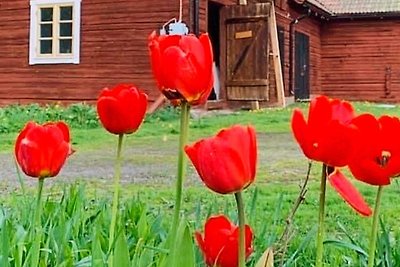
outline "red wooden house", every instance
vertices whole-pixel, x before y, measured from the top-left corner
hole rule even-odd
[[[147,38],[151,31],[160,29],[170,18],[177,18],[179,13],[179,0],[158,1],[120,0],[14,0],[0,2],[0,104],[62,101],[66,103],[95,100],[100,89],[122,82],[133,83],[147,92],[151,101],[159,96],[150,70],[147,47]],[[376,1],[382,3],[376,4],[361,0],[275,0],[275,9],[283,74],[284,94],[288,97],[294,96],[299,99],[308,99],[311,94],[323,94],[355,100],[400,101],[400,44],[397,40],[400,35],[400,5],[398,0]],[[268,29],[264,22],[268,20],[268,6],[258,7],[253,6],[255,1],[248,0],[249,8],[242,13],[236,9],[237,0],[183,0],[183,20],[193,32],[208,31],[213,41],[216,63],[220,73],[220,89],[212,96],[225,106],[248,106],[252,100],[259,100],[262,106],[276,105],[277,101],[274,70],[271,58],[277,55],[271,54]]]
[[[294,17],[292,17],[294,40],[294,52],[293,83],[287,88],[300,98],[306,98],[311,94],[322,94],[352,100],[362,100],[382,102],[400,102],[400,44],[399,40],[400,32],[400,2],[396,0],[375,1],[355,0],[294,0],[297,5],[293,5],[300,14],[298,21],[293,21]],[[305,57],[309,53],[309,62]],[[309,75],[309,87],[307,80]]]

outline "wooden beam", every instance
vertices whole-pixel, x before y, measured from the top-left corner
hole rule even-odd
[[[152,104],[147,110],[148,115],[149,114],[151,114],[155,111],[163,104],[166,99],[164,95],[162,94],[160,94],[160,95]]]
[[[286,102],[284,92],[284,87],[282,71],[280,56],[278,36],[275,12],[274,2],[271,0],[271,13],[269,23],[269,30],[271,43],[271,47],[273,56],[274,69],[276,84],[277,96],[277,100],[278,104],[285,108]]]

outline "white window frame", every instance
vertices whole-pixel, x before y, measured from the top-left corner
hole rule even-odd
[[[80,64],[80,31],[81,9],[81,0],[30,0],[30,27],[29,50],[29,65],[42,64]],[[40,54],[40,47],[39,43],[40,33],[40,8],[45,7],[54,7],[64,5],[73,6],[72,23],[72,53],[68,54],[59,54],[54,52],[55,48],[58,48],[58,45],[52,47],[54,53],[50,54]],[[53,38],[57,40],[58,34],[55,37],[53,33]],[[58,29],[58,26],[54,28]]]

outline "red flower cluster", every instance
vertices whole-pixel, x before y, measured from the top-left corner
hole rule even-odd
[[[116,134],[131,134],[137,130],[142,122],[147,108],[147,95],[139,90],[133,85],[119,84],[111,89],[105,88],[102,90],[98,98],[97,105],[97,111],[101,122],[105,129],[111,133]]]
[[[204,183],[212,190],[218,193],[227,194],[238,192],[246,188],[254,181],[256,172],[257,150],[256,134],[252,127],[245,127],[237,125],[230,128],[222,130],[214,137],[203,139],[194,144],[185,147],[186,152]]]
[[[208,97],[211,91],[213,83],[212,67],[213,59],[213,55],[211,43],[208,34],[203,34],[198,38],[194,35],[168,35],[160,36],[153,32],[149,37],[149,47],[151,59],[151,66],[159,88],[164,95],[175,103],[182,101],[186,101],[192,105],[204,104]]]
[[[322,95],[311,101],[308,117],[308,122],[306,122],[300,110],[296,109],[293,114],[292,121],[292,128],[294,136],[305,154],[309,159],[319,161],[334,168],[348,166],[355,178],[371,185],[388,185],[391,178],[400,174],[400,132],[400,122],[398,118],[383,116],[377,119],[371,114],[354,115],[353,108],[350,103],[336,99],[330,99]],[[337,168],[327,176],[331,184],[346,201],[357,211],[363,215],[369,216],[372,212],[359,193]]]
[[[69,130],[68,126],[64,122],[48,123],[41,125],[32,122],[28,122],[18,136],[15,145],[15,156],[19,165],[25,174],[29,176],[42,179],[49,177],[53,177],[58,174],[65,162],[67,157],[72,153]]]
[[[239,231],[238,227],[230,222],[229,219],[222,215],[218,216],[210,217],[205,224],[204,236],[198,232],[195,233],[196,240],[204,256],[207,266],[230,267],[238,267],[238,241]],[[246,259],[253,251],[252,245],[253,233],[250,227],[246,224],[245,229],[245,241]]]

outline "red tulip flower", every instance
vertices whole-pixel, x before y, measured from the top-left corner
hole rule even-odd
[[[154,31],[149,37],[149,46],[152,70],[160,90],[166,97],[174,102],[186,101],[192,105],[202,104],[205,103],[211,91],[213,84],[213,76],[212,71],[213,55],[211,43],[208,34],[203,34],[198,38],[194,35],[170,35],[158,36]]]
[[[49,177],[53,177],[57,175],[66,161],[66,159],[71,152],[69,129],[67,125],[63,122],[51,123],[40,125],[33,122],[28,122],[18,136],[16,140],[15,149],[15,154],[17,162],[25,174],[29,176],[41,179]]]
[[[246,188],[254,181],[256,172],[257,151],[256,136],[254,129],[250,126],[246,127],[237,125],[227,129],[222,130],[214,137],[201,140],[192,145],[186,146],[185,151],[191,160],[203,182],[212,190],[218,193],[224,194],[235,193],[240,191]]]
[[[354,118],[353,123],[360,129],[358,141],[359,146],[358,151],[349,165],[351,171],[355,178],[371,185],[389,185],[391,177],[398,176],[400,173],[400,121],[397,117],[381,116],[378,120],[372,114],[364,114]]]
[[[322,162],[331,167],[331,171],[327,177],[330,183],[346,202],[347,202],[359,213],[365,216],[373,214],[370,208],[356,188],[347,180],[337,167],[343,167],[349,164],[354,156],[359,146],[358,145],[357,127],[352,123],[355,116],[353,108],[349,102],[343,101],[336,99],[330,99],[325,96],[319,96],[311,101],[308,116],[308,121],[306,121],[301,111],[297,109],[294,111],[292,119],[292,129],[294,136],[304,153],[309,159]]]
[[[228,267],[238,267],[238,246],[239,228],[230,222],[229,219],[222,215],[209,218],[205,224],[204,236],[200,233],[196,231],[195,235],[198,245],[204,256],[207,266]],[[246,225],[245,228],[245,242],[246,258],[253,252],[252,244],[253,234],[250,226]]]
[[[388,116],[383,116],[377,119],[371,114],[364,114],[357,117],[353,120],[353,124],[358,128],[357,143],[357,151],[349,164],[349,168],[355,178],[361,181],[371,185],[381,186],[390,184],[391,178],[400,175],[400,141],[398,137],[400,136],[400,119]],[[334,187],[347,202],[361,214],[368,216],[372,214],[371,209],[367,206],[360,206],[362,198],[355,193],[349,181],[339,172],[330,176],[330,182]]]
[[[101,122],[105,129],[111,133],[116,134],[131,134],[137,130],[143,121],[147,107],[147,95],[139,90],[133,85],[119,84],[112,89],[104,88],[101,92],[97,101],[97,111]]]
[[[329,99],[325,96],[321,96],[311,100],[308,116],[308,121],[306,121],[301,111],[297,109],[294,111],[292,119],[292,129],[294,136],[304,153],[309,159],[322,162],[330,166],[339,167],[346,166],[350,160],[353,154],[353,150],[355,135],[355,127],[350,123],[354,117],[354,110],[350,103],[336,99]]]

